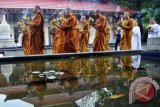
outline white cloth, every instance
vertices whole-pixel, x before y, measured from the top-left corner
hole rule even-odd
[[[151,26],[151,30],[153,31],[148,31],[148,38],[153,38],[160,37],[160,26],[156,23],[152,25]]]
[[[136,69],[138,69],[140,65],[141,59],[141,55],[134,55],[136,56],[132,56],[132,67]]]
[[[141,34],[139,26],[135,26],[134,28],[133,26],[132,33],[132,50],[141,50]]]
[[[132,50],[141,50],[141,34],[139,26],[135,26],[134,28],[133,26],[132,33]],[[138,69],[140,65],[141,57],[140,55],[135,55],[137,56],[132,56],[132,66],[133,68]]]
[[[18,38],[18,41],[17,46],[22,46],[22,38],[23,34],[21,32]]]

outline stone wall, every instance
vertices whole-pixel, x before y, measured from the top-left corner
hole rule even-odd
[[[147,50],[160,50],[160,37],[156,38],[148,38],[147,41]]]

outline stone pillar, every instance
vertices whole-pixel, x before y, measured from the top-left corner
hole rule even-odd
[[[44,33],[45,37],[45,46],[48,45],[49,45],[49,32],[48,25],[49,27],[48,22],[45,22],[44,27],[44,31],[45,35]]]
[[[11,28],[10,30],[10,26],[6,21],[6,19],[5,14],[0,14],[0,20],[1,18],[0,22],[1,20],[0,29],[0,48],[9,47],[14,47],[15,46],[14,39],[10,36],[11,32],[10,33]]]

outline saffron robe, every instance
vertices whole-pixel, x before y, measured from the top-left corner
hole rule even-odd
[[[121,26],[122,30],[123,30],[122,35],[122,37],[120,43],[120,50],[131,50],[132,46],[131,42],[132,36],[132,34],[133,22],[134,24],[133,19],[129,18],[129,19],[124,20]]]
[[[30,49],[29,53],[30,55],[39,54],[43,54],[44,48],[44,29],[43,31],[44,24],[44,20],[42,14],[39,12],[37,12],[30,23],[29,24],[29,49]]]
[[[76,28],[77,22],[77,18],[73,15],[72,15],[68,17],[65,25],[62,25],[61,29],[65,30],[65,38],[66,36],[65,45],[65,52],[67,53],[74,52],[78,52],[79,50],[79,38],[77,34]]]
[[[90,27],[89,23],[86,22],[83,26],[83,28],[80,38],[80,52],[88,52],[89,50],[88,46],[89,42],[90,32]]]
[[[96,27],[94,28],[96,28],[95,37],[93,43],[93,51],[105,51],[107,46],[106,45],[107,41],[106,34],[106,24],[107,20],[105,16],[101,16],[97,19],[96,23]]]

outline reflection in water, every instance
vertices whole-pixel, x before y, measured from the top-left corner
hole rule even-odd
[[[37,107],[46,106],[52,106],[56,105],[65,106],[64,104],[68,104],[73,107],[77,105],[80,107],[103,107],[110,106],[116,107],[120,105],[125,107],[128,103],[128,91],[131,83],[136,77],[143,76],[149,76],[144,72],[139,72],[137,68],[135,70],[134,63],[138,68],[140,60],[139,59],[137,64],[133,61],[134,57],[128,56],[123,56],[119,58],[102,57],[79,59],[74,59],[50,61],[42,62],[43,61],[23,63],[14,64],[12,73],[10,77],[9,86],[6,79],[2,73],[0,73],[1,78],[0,79],[0,93],[7,95],[5,98],[6,102],[12,101],[19,102],[15,99],[20,99],[24,101],[32,104]],[[112,103],[114,99],[118,103]],[[0,101],[5,102],[2,98]],[[23,104],[26,106],[28,104]],[[1,107],[1,102],[0,106]],[[10,106],[5,106],[8,107]]]
[[[97,76],[96,77],[96,81],[92,84],[95,84],[96,86],[96,84],[100,86],[106,85],[107,81],[107,77],[106,77],[109,72],[110,66],[110,58],[95,58],[94,61],[95,69],[95,73]],[[98,81],[98,84],[95,82]]]
[[[132,56],[132,67],[136,69],[138,69],[140,67],[141,57],[142,56],[138,55],[136,56]]]
[[[35,95],[32,93],[36,93],[36,95],[40,101],[43,101],[44,100],[44,96],[46,92],[47,88],[46,82],[44,81],[41,81],[37,82],[33,82],[29,84],[28,85],[27,89],[30,97],[34,97],[31,95]]]
[[[10,100],[6,101],[5,100],[7,96],[3,94],[0,94],[0,106],[3,107],[13,107],[14,104],[14,107],[34,107],[34,105],[32,104],[30,104],[24,101],[18,99],[14,100]]]
[[[123,56],[121,57],[122,65],[122,77],[126,80],[124,82],[124,86],[129,86],[131,81],[135,78],[135,72],[133,68],[132,67],[132,57],[130,56]]]
[[[6,77],[7,81],[8,84],[9,82],[9,78],[13,71],[13,69],[12,64],[8,64],[4,65],[1,65],[1,70],[2,74]]]
[[[0,87],[3,87],[7,86],[7,80],[4,75],[3,75],[1,71],[0,72]]]

